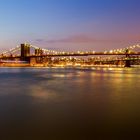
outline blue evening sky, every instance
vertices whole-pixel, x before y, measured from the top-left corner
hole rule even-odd
[[[98,50],[129,46],[132,44],[139,43],[140,35],[140,0],[1,0],[0,3],[0,50],[2,50],[13,47],[23,42],[28,42],[38,46],[51,49],[70,50]]]

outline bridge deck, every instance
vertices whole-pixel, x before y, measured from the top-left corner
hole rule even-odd
[[[44,57],[57,57],[72,56],[90,56],[94,55],[98,56],[102,55],[106,56],[104,55],[111,55],[109,56],[114,55],[123,55],[121,56],[126,55],[136,55],[136,56],[140,55],[140,52],[134,53],[127,53],[129,54],[125,53],[106,53],[98,52],[100,53],[96,52],[98,53],[80,53],[82,54],[78,53],[71,53],[57,54],[49,54],[35,55],[30,55],[25,57],[29,58]],[[17,58],[21,58],[21,56],[1,56],[0,58],[2,59],[7,58],[8,59]]]

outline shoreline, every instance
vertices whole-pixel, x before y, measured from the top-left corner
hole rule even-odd
[[[67,65],[50,65],[38,64],[34,65],[26,64],[2,64],[1,66],[0,64],[0,68],[127,68],[123,66],[125,65],[117,65],[119,66],[113,65],[69,65],[71,66]],[[131,68],[140,68],[140,65],[131,65],[130,69]]]

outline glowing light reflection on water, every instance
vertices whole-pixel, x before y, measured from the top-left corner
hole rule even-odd
[[[77,138],[78,139],[86,138],[90,136],[92,137],[101,134],[100,136],[111,136],[110,131],[113,134],[118,134],[118,132],[127,132],[135,130],[135,133],[140,125],[140,112],[139,108],[140,106],[139,102],[140,98],[139,88],[140,78],[140,68],[91,68],[73,69],[57,68],[53,69],[47,68],[1,68],[0,71],[0,125],[0,131],[4,134],[8,133],[10,138],[15,137],[21,137],[23,132],[31,138],[38,139],[44,137],[48,137],[51,139],[68,139],[68,134],[71,139]]]

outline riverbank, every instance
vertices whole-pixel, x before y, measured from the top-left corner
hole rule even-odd
[[[108,68],[115,68],[119,67],[117,68],[122,68],[125,66],[123,65],[116,65],[118,66],[114,65],[53,65],[39,64],[32,65],[27,63],[21,63],[23,64],[15,63],[7,63],[3,64],[0,64],[0,67],[12,67],[10,68],[14,67],[12,68],[19,67],[29,67],[33,68],[31,67],[42,68],[40,67],[45,68],[43,67],[50,68],[86,68],[84,67],[88,68],[86,67],[91,68],[97,67],[101,67],[105,68],[103,67]],[[140,65],[131,65],[131,67],[140,67]]]

